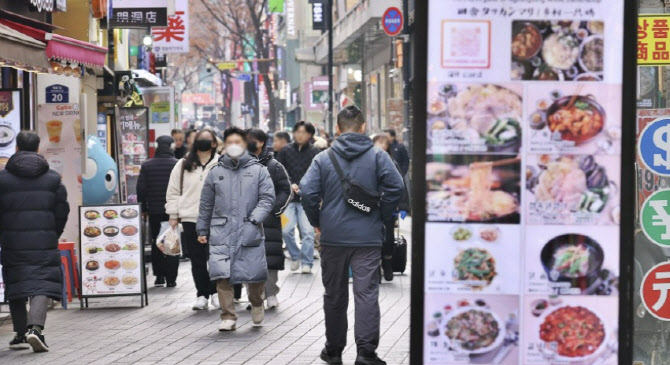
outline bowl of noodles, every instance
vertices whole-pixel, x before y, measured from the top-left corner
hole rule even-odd
[[[600,356],[607,343],[607,332],[602,317],[592,310],[582,306],[563,305],[548,311],[540,317],[539,336],[540,340],[546,344],[543,351],[546,358],[550,358],[557,363],[569,363],[580,362],[585,363]]]
[[[551,239],[543,248],[540,255],[542,265],[550,281],[555,282],[571,282],[573,287],[577,287],[586,290],[592,281],[596,279],[602,267],[604,259],[604,252],[601,246],[593,239],[587,236],[579,234],[564,234]]]

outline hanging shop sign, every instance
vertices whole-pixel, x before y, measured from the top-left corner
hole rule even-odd
[[[295,39],[297,34],[296,29],[295,0],[285,0],[285,12],[286,30],[286,34],[288,39]]]
[[[168,21],[167,0],[146,0],[142,1],[130,0],[113,0],[111,7],[111,14],[109,17],[109,25],[114,28],[137,28],[160,27],[168,27]]]
[[[10,157],[15,153],[16,137],[21,130],[22,118],[22,90],[16,90],[0,89],[0,170],[4,169]]]
[[[327,19],[327,15],[324,8],[325,2],[326,0],[312,0],[312,14],[313,30],[327,30],[328,28]]]
[[[424,270],[412,285],[423,289],[423,293],[413,293],[413,308],[421,312],[412,318],[413,338],[420,338],[421,348],[412,348],[413,364],[459,364],[617,364],[618,333],[630,330],[620,322],[619,286],[626,287],[621,260],[622,240],[629,243],[632,237],[622,237],[622,204],[630,204],[623,216],[631,215],[633,202],[622,203],[622,198],[635,195],[622,182],[622,146],[632,146],[634,135],[622,136],[623,93],[635,85],[623,85],[623,20],[626,1],[538,3],[506,1],[504,8],[487,0],[429,0],[427,6],[427,63],[418,68],[426,71],[425,135],[418,135],[414,143],[426,143],[425,153],[414,157],[425,162],[425,175],[415,174],[415,181],[426,180],[425,196],[415,206],[427,221],[414,223],[420,252],[413,266]],[[655,160],[664,170],[670,155],[659,151],[670,146],[670,126],[659,127],[650,168]],[[654,234],[665,235],[665,227],[654,227]]]
[[[46,94],[46,103],[69,103],[69,87],[62,85],[55,84],[57,85],[52,85],[48,86],[45,90]]]
[[[381,20],[384,31],[387,35],[391,36],[395,36],[399,34],[402,30],[403,26],[403,15],[401,11],[396,7],[389,7],[384,13]]]
[[[670,321],[670,305],[668,291],[670,291],[670,262],[662,262],[654,267],[644,275],[640,289],[640,295],[645,309],[656,318],[663,321]]]
[[[146,291],[144,267],[144,257],[141,243],[143,235],[139,205],[129,204],[122,205],[83,206],[78,208],[81,243],[79,250],[80,254],[81,291],[87,307],[89,297],[108,297],[115,296],[144,295],[143,306],[146,300]]]
[[[142,163],[148,158],[149,145],[148,144],[148,133],[149,128],[148,123],[148,109],[144,107],[133,107],[129,108],[120,108],[118,113],[117,128],[118,141],[117,150],[119,154],[117,161],[119,161],[120,192],[122,202],[127,203],[137,203],[137,196],[136,187]]]
[[[188,0],[177,0],[175,3],[175,14],[168,17],[168,25],[164,28],[152,28],[152,33],[154,38],[153,47],[154,52],[158,54],[179,53],[189,53],[189,23]]]
[[[670,64],[670,40],[668,36],[670,32],[670,16],[666,15],[641,15],[638,17],[637,36],[638,40],[637,47],[637,61],[638,65],[663,65]]]
[[[647,125],[640,134],[638,142],[638,148],[639,154],[644,165],[656,174],[664,176],[670,176],[670,119],[659,119]]]

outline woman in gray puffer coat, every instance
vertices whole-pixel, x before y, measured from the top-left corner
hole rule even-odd
[[[246,133],[239,128],[231,127],[224,132],[226,153],[208,175],[201,194],[200,211],[196,229],[201,243],[209,242],[210,255],[209,262],[210,279],[217,281],[217,290],[222,309],[220,330],[234,330],[237,317],[234,305],[232,284],[248,284],[248,293],[252,308],[252,317],[254,324],[258,325],[263,322],[264,312],[263,301],[264,283],[267,278],[267,267],[264,244],[265,238],[262,223],[272,211],[275,197],[274,188],[269,172],[258,160],[247,152]]]

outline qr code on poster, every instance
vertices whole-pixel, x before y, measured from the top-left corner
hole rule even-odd
[[[473,30],[466,28],[461,28],[453,27],[451,30],[451,43],[450,48],[452,57],[475,57],[480,54],[482,45],[482,38],[481,29],[477,28]]]
[[[442,67],[447,68],[489,68],[490,64],[490,53],[491,23],[487,21],[444,20],[442,24]]]

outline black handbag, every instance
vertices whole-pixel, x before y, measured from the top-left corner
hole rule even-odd
[[[367,189],[357,181],[348,175],[345,176],[336,158],[332,149],[329,149],[328,155],[342,183],[344,199],[347,206],[356,211],[370,216],[375,210],[379,208],[382,196],[380,193],[371,191]]]

